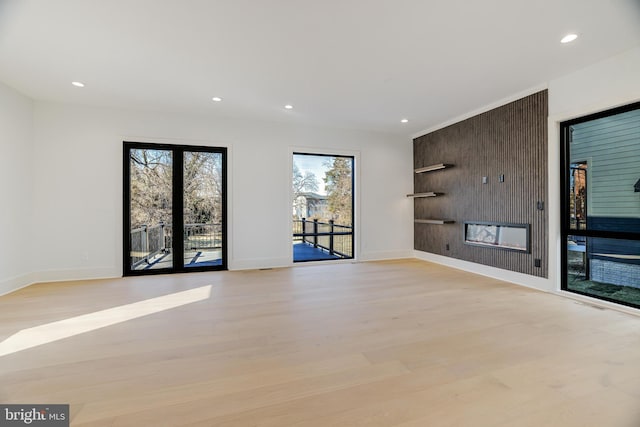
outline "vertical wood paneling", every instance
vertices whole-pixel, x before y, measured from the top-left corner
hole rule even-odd
[[[454,168],[414,175],[414,192],[432,191],[446,193],[442,197],[414,199],[415,218],[443,218],[456,220],[454,225],[415,224],[414,247],[419,250],[546,278],[548,268],[547,227],[547,132],[548,98],[545,90],[414,139],[414,168],[437,163],[452,163]],[[464,221],[489,221],[531,224],[531,253],[521,253],[491,248],[464,245]],[[545,202],[545,211],[536,210],[537,201]],[[541,267],[534,267],[535,258],[541,259]],[[498,178],[502,173],[505,177],[504,183],[500,183]],[[488,184],[482,184],[482,176],[487,176]]]

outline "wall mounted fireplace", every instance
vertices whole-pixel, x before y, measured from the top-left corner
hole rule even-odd
[[[491,222],[465,221],[464,226],[464,240],[465,244],[477,246],[496,248],[528,253],[530,252],[530,224],[520,224]]]

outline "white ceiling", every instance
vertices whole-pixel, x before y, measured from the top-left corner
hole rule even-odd
[[[0,80],[34,99],[93,105],[175,111],[249,119],[287,121],[380,131],[409,135],[516,93],[524,91],[640,44],[640,0],[155,0],[0,0]],[[561,45],[558,40],[568,32],[577,32],[581,37],[570,45]],[[79,90],[69,83],[82,80],[87,86]],[[224,102],[212,103],[211,96],[223,96]],[[295,106],[290,112],[282,109],[287,102]],[[400,124],[405,117],[411,122]]]

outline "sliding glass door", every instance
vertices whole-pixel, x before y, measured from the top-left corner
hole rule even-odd
[[[562,151],[562,270],[562,289],[568,291],[622,304],[640,308],[640,103],[561,123]]]
[[[225,192],[226,162],[226,148],[201,147],[124,142],[124,274],[128,275],[226,269]]]

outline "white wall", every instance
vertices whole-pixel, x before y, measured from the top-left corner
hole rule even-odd
[[[558,122],[601,111],[640,100],[640,80],[639,76],[640,64],[640,45],[638,47],[549,82],[549,117]]]
[[[33,149],[33,102],[0,82],[0,228],[0,295],[19,287],[32,283],[33,279],[31,272],[33,263],[38,261],[34,256],[35,246],[32,233],[33,167],[32,163]]]
[[[360,242],[359,260],[405,257],[412,255],[412,203],[403,196],[412,189],[412,149],[406,138],[365,132],[189,115],[76,106],[37,101],[35,111],[35,218],[38,238],[47,243],[39,246],[39,281],[120,276],[122,271],[122,140],[224,146],[229,147],[229,265],[231,269],[270,267],[291,265],[290,209],[289,200],[291,151],[293,147],[342,152],[346,150],[358,154],[360,179],[359,230]]]
[[[544,279],[428,253],[415,251],[415,256],[421,259],[432,261],[545,291],[558,292],[560,288],[560,184],[559,159],[560,147],[559,124],[563,121],[638,101],[640,100],[640,47],[631,50],[536,87],[529,92],[521,93],[490,105],[485,108],[449,121],[440,126],[432,127],[429,132],[507,103],[537,91],[546,86],[549,92],[548,169],[549,200],[546,205],[549,212],[549,278]]]

